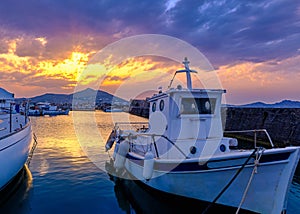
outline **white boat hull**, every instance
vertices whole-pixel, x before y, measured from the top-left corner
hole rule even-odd
[[[31,123],[29,122],[23,129],[14,132],[10,135],[1,138],[0,141],[0,190],[4,188],[17,174],[23,167],[28,157],[29,152],[32,146],[32,136]]]
[[[153,178],[147,181],[143,177],[143,161],[138,162],[135,158],[127,159],[125,163],[125,167],[129,173],[146,185],[158,190],[165,192],[190,198],[193,198],[209,202],[212,202],[228,183],[237,172],[246,158],[245,153],[242,158],[234,159],[222,159],[222,161],[213,161],[201,166],[197,162],[193,164],[190,161],[168,172],[163,170],[167,162],[162,162],[156,159],[156,170],[154,166]],[[241,208],[247,210],[262,213],[281,213],[286,207],[287,193],[299,159],[299,148],[295,147],[267,150],[263,155],[262,161],[258,167],[258,171],[254,176]],[[253,162],[245,166],[245,167],[216,203],[236,207],[238,207],[241,201],[250,177],[254,167]]]

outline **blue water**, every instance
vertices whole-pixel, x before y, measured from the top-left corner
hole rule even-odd
[[[108,136],[112,127],[113,121],[122,120],[128,120],[129,116],[131,121],[145,121],[145,119],[122,113],[114,113],[114,118],[112,119],[109,113],[97,112],[77,112],[77,121],[75,127],[72,115],[51,117],[31,117],[33,130],[38,139],[38,145],[24,178],[16,191],[10,194],[9,198],[0,208],[0,213],[27,214],[53,213],[57,214],[62,213],[152,213],[181,213],[187,210],[196,213],[198,213],[201,206],[206,206],[192,200],[188,201],[181,199],[163,197],[154,193],[149,192],[132,181],[127,181],[113,182],[105,171],[101,168],[108,159],[108,155],[103,151],[104,141]],[[288,213],[300,213],[299,200],[300,202],[300,172],[297,171],[292,184],[289,195],[288,208]],[[90,135],[95,127],[101,136],[100,138],[96,138]],[[91,117],[94,120],[91,125]]]

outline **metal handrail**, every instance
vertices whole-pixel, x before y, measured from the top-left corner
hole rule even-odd
[[[128,136],[130,138],[134,137],[141,136],[151,137],[154,144],[158,159],[159,157],[156,145],[155,138],[155,137],[159,137],[163,138],[173,145],[185,158],[188,158],[184,152],[171,140],[166,136],[165,135],[150,133],[142,133],[137,132],[133,133],[129,133]],[[118,128],[118,124],[127,125],[134,124],[132,125],[147,124],[149,123],[145,122],[118,122],[116,123],[115,124],[114,129]],[[127,130],[122,130],[125,131]]]
[[[173,145],[185,158],[188,158],[184,152],[171,140],[166,136],[164,135],[155,134],[147,133],[143,133],[131,134],[130,132],[130,136],[145,136],[152,137],[152,140],[155,146],[156,147],[156,144],[154,136],[155,137],[159,137],[163,138]],[[156,151],[157,151],[157,147],[156,149],[155,147]],[[159,157],[158,154],[157,156]]]
[[[119,126],[126,125],[148,125],[148,122],[116,122],[114,125],[114,127],[115,131],[118,127],[119,129]]]
[[[256,129],[252,130],[247,130],[231,131],[224,131],[224,133],[242,133],[253,132],[254,134],[254,145],[256,149],[257,145],[256,147],[257,140],[257,132],[264,132],[266,135],[272,148],[274,148],[274,145],[272,140],[269,134],[266,129]]]
[[[136,125],[141,124],[148,124],[148,122],[117,122],[116,121],[115,126],[119,124],[124,125],[128,125],[132,124]]]

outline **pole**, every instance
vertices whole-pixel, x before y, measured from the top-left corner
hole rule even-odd
[[[24,111],[25,120],[25,124],[27,124],[27,120],[28,114],[27,116],[28,112],[27,108],[28,102],[28,100],[25,104]]]
[[[10,132],[12,132],[12,103],[10,103]]]

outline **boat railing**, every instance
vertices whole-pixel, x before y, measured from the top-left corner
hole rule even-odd
[[[153,144],[155,152],[157,158],[159,158],[159,154],[157,146],[157,138],[163,139],[174,146],[185,158],[188,158],[184,152],[171,140],[166,136],[165,135],[152,133],[146,132],[148,128],[149,127],[144,126],[149,123],[145,122],[117,122],[119,123],[115,123],[114,129],[118,134],[116,135],[125,135],[129,138],[128,139],[132,146],[135,145],[146,145]],[[138,137],[144,137],[146,138],[143,142],[142,144],[136,142],[137,138]],[[120,127],[125,127],[123,126],[133,128],[136,130],[128,130],[120,129]],[[143,126],[139,128],[136,128],[138,126]],[[122,133],[120,133],[121,130]],[[142,151],[145,152],[147,151]],[[119,129],[119,133],[118,132]]]
[[[156,138],[160,138],[165,140],[174,146],[179,152],[180,153],[186,158],[188,158],[184,152],[171,140],[166,136],[164,135],[149,133],[136,133],[132,134],[130,133],[129,137],[129,141],[132,142],[131,138],[132,139],[136,139],[139,135],[139,137],[146,137],[151,139],[150,144],[151,142],[154,146],[155,151],[157,159],[158,157],[159,159],[159,154],[156,142]],[[148,141],[146,141],[148,145],[149,144]]]
[[[138,132],[138,131],[143,132],[145,132],[148,128],[148,122],[116,122],[114,126],[114,130],[130,130]]]
[[[274,145],[272,140],[269,134],[266,129],[256,129],[252,130],[244,130],[228,131],[224,131],[224,133],[228,133],[232,134],[237,133],[235,134],[242,133],[252,133],[250,132],[254,133],[254,147],[257,148],[257,133],[261,132],[265,133],[272,148],[274,148]]]

